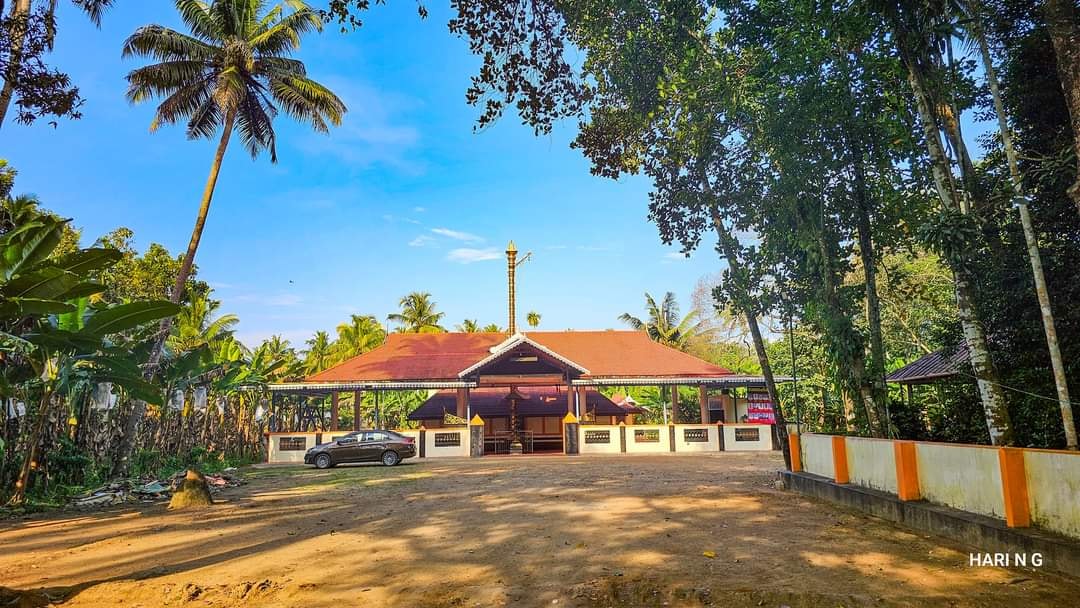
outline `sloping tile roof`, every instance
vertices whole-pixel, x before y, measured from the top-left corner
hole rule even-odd
[[[968,349],[965,345],[961,345],[953,351],[939,350],[924,356],[887,375],[886,381],[901,384],[914,384],[949,378],[961,374],[971,374]]]
[[[561,416],[565,414],[567,399],[564,387],[551,386],[549,387],[520,387],[515,390],[525,398],[518,401],[518,414],[522,416]],[[469,400],[470,412],[484,418],[509,415],[509,404],[506,400],[510,390],[506,388],[477,388],[470,390]],[[408,416],[410,420],[434,419],[442,418],[445,412],[456,413],[456,392],[443,390],[436,393]],[[642,408],[619,406],[597,391],[591,389],[586,392],[587,409],[601,416],[640,413]]]
[[[306,382],[411,381],[456,381],[460,372],[491,355],[491,348],[502,344],[508,337],[506,333],[445,333],[441,334],[390,334],[384,345],[306,378]],[[674,377],[691,377],[704,378],[730,376],[732,372],[672,348],[653,342],[643,331],[541,331],[524,333],[528,338],[557,354],[588,369],[591,378]]]

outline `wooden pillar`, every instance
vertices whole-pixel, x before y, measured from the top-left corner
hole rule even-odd
[[[678,411],[678,385],[671,385],[671,412],[670,423],[675,424],[679,422]]]
[[[568,381],[567,388],[567,414],[574,414],[574,403],[575,393],[574,389]]]
[[[708,388],[704,385],[698,385],[699,395],[700,419],[701,424],[710,424],[708,404]]]
[[[353,430],[357,431],[361,429],[361,406],[363,391],[354,391],[354,407]]]
[[[579,410],[578,414],[580,419],[583,420],[587,419],[587,387],[583,386],[580,386],[576,388],[578,396],[578,406]]]
[[[330,431],[337,431],[339,424],[339,393],[335,391],[331,393]]]
[[[467,387],[462,387],[457,390],[456,409],[456,415],[460,418],[466,418],[468,414],[469,390]]]

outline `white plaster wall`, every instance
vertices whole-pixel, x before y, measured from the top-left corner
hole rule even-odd
[[[455,427],[451,428],[430,429],[425,432],[425,457],[431,458],[444,457],[458,457],[469,456],[469,432],[467,427]],[[435,433],[460,433],[460,446],[435,446]]]
[[[627,427],[627,453],[645,453],[670,452],[670,433],[668,425],[632,425]],[[659,430],[659,442],[653,443],[637,443],[634,439],[634,430]]]
[[[276,434],[268,435],[268,463],[303,463],[305,452],[309,449],[315,446],[316,433],[308,432]],[[296,450],[282,451],[278,449],[279,441],[283,437],[301,437],[305,438],[305,446],[303,450]]]
[[[720,428],[716,425],[686,424],[678,424],[675,429],[675,450],[677,453],[682,452],[719,452],[719,436]],[[704,429],[707,434],[707,441],[703,442],[688,442],[684,440],[684,429]]]
[[[579,452],[583,454],[606,453],[621,453],[619,425],[580,425],[578,430],[579,438]],[[586,444],[585,439],[586,431],[609,431],[609,442],[605,444],[598,443]],[[628,444],[631,439],[632,431],[632,427],[627,427],[627,438]]]
[[[1002,518],[1005,514],[998,451],[991,448],[921,443],[916,443],[916,455],[921,496],[928,501],[979,514]]]
[[[1080,538],[1080,454],[1072,453],[1060,453],[1025,450],[1024,455],[1032,521],[1037,526],[1075,538]]]
[[[723,429],[725,436],[724,451],[767,451],[772,450],[772,442],[773,426],[764,424],[724,424]],[[759,440],[755,442],[749,441],[736,441],[736,429],[753,428],[759,429]]]
[[[832,453],[831,436],[805,433],[801,436],[802,460],[803,471],[831,479],[835,479],[835,472]]]
[[[847,460],[850,482],[854,484],[878,490],[896,494],[897,490],[895,451],[893,442],[888,440],[853,437],[846,437]]]

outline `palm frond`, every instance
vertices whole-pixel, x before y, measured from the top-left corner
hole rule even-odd
[[[295,50],[299,48],[301,36],[314,31],[322,31],[322,22],[317,13],[309,9],[304,9],[281,18],[278,22],[248,40],[248,44],[257,54],[275,56]]]
[[[340,125],[342,117],[347,110],[344,104],[337,96],[324,86],[308,78],[293,76],[283,76],[273,72],[269,79],[270,93],[288,114],[298,120],[309,123],[319,132],[328,132],[327,121],[336,126]]]
[[[257,157],[259,151],[265,149],[269,151],[272,163],[277,161],[276,152],[275,135],[272,124],[273,119],[276,114],[276,109],[272,104],[263,102],[261,95],[249,93],[237,109],[237,130],[243,144],[253,158]]]
[[[176,7],[184,23],[195,36],[207,41],[221,42],[220,29],[215,21],[208,4],[201,0],[176,0]]]
[[[149,25],[138,28],[123,44],[122,57],[147,56],[162,61],[191,60],[198,61],[211,61],[219,50],[204,42],[193,37],[159,25]]]
[[[113,4],[113,0],[73,0],[74,4],[85,12],[90,20],[95,26],[100,27],[102,15]]]
[[[189,85],[202,77],[205,65],[202,61],[181,60],[167,61],[138,68],[130,72],[127,77],[129,87],[125,97],[132,103],[136,103],[156,97],[163,97],[171,94]]]

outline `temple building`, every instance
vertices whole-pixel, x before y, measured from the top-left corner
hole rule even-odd
[[[578,434],[567,434],[566,423],[571,420],[574,427],[636,427],[643,408],[620,394],[613,401],[601,389],[614,396],[621,387],[658,386],[665,405],[650,417],[662,419],[664,428],[634,430],[632,442],[694,448],[703,441],[723,450],[723,431],[714,425],[752,425],[742,432],[730,427],[733,439],[758,446],[771,446],[769,425],[773,423],[772,406],[762,377],[740,375],[650,339],[645,331],[518,331],[514,322],[516,250],[512,242],[507,251],[509,283],[509,328],[508,332],[446,333],[392,333],[381,346],[297,382],[271,385],[270,392],[332,398],[328,420],[312,420],[316,429],[332,438],[338,433],[340,393],[353,393],[353,403],[358,405],[364,392],[374,392],[377,422],[379,394],[386,391],[428,390],[428,399],[407,416],[421,429],[433,431],[432,450],[462,446],[462,438],[445,429],[469,427],[468,445],[472,454],[547,452],[577,453]],[[616,437],[611,430],[582,433],[581,442],[598,450],[602,437],[612,447]],[[697,407],[690,413],[679,407],[679,387],[693,387],[697,393]],[[688,428],[677,442],[675,425],[712,426],[712,430]],[[361,414],[354,412],[354,429],[360,429]],[[619,431],[622,450],[626,451],[625,430]]]

